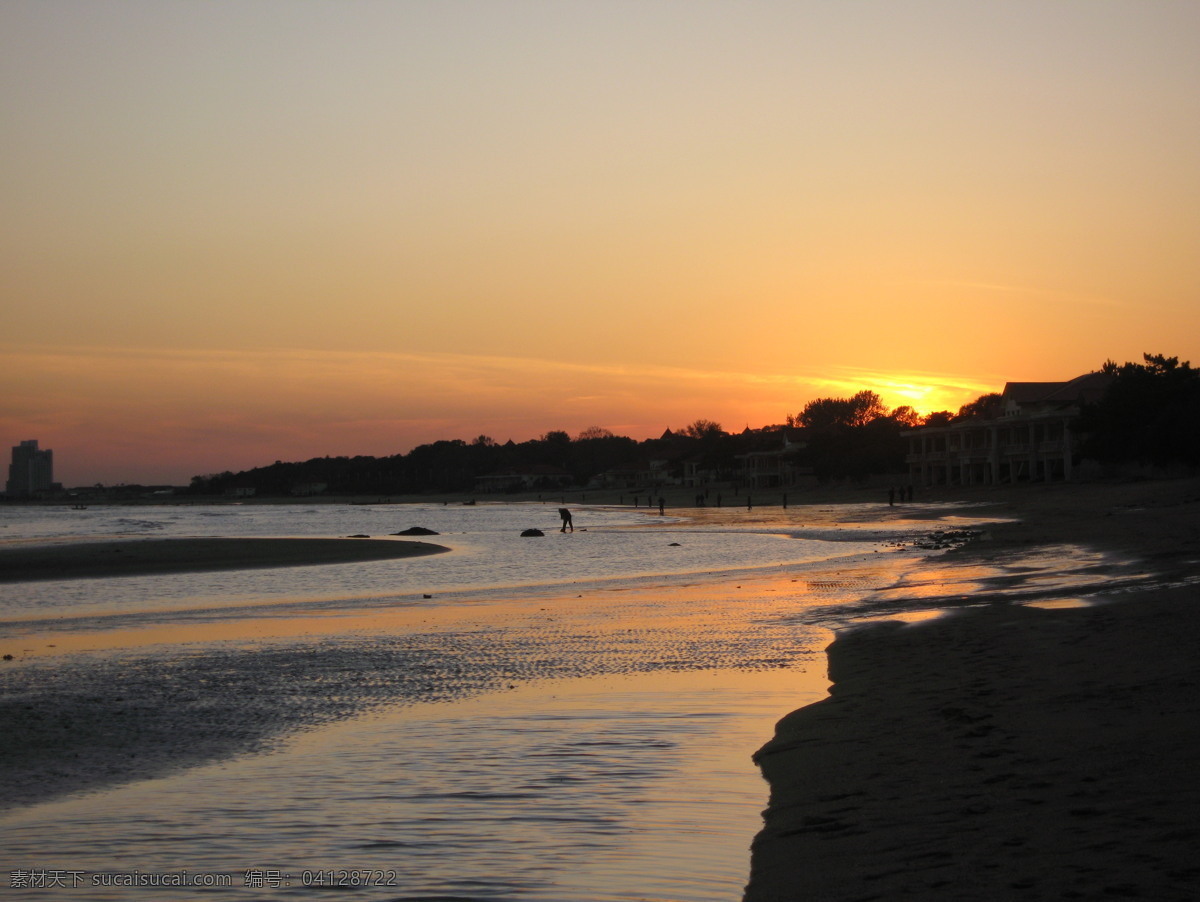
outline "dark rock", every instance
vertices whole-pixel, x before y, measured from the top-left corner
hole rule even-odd
[[[533,528],[524,530],[521,534],[522,537],[540,537],[545,535],[543,531]]]
[[[391,534],[397,536],[424,535],[439,535],[439,532],[420,526],[414,526],[407,529]]]

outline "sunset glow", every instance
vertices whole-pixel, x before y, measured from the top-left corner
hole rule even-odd
[[[4,298],[2,442],[36,439],[55,452],[56,478],[65,483],[184,482],[198,474],[326,455],[395,454],[440,438],[524,439],[597,425],[640,439],[707,417],[732,430],[783,422],[814,398],[872,389],[890,406],[952,410],[1009,380],[1061,380],[1148,352],[1200,359],[1200,55],[1200,5],[1129,2],[842,3],[796,2],[264,2],[236,4],[14,0],[0,8],[1,95],[7,131],[0,288]]]

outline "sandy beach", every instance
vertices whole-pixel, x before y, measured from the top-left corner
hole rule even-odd
[[[156,573],[176,573],[361,562],[439,553],[448,549],[433,543],[382,539],[356,538],[197,538],[142,539],[98,542],[78,542],[49,545],[15,545],[0,548],[0,582],[141,575]]]
[[[1200,834],[1200,777],[1194,764],[1200,743],[1200,604],[1200,486],[1195,479],[1118,485],[1036,486],[961,494],[1021,520],[995,527],[979,543],[941,557],[946,594],[929,602],[953,610],[940,618],[912,625],[891,621],[844,630],[829,649],[830,698],[783,718],[773,739],[756,756],[772,790],[764,828],[754,844],[747,902],[921,899],[1194,899],[1200,872],[1194,853]],[[1088,546],[1142,565],[1141,577],[1106,582],[1103,566],[1085,592],[1029,587],[1029,598],[1044,607],[991,603],[986,580],[963,595],[955,591],[954,569],[1017,561],[1041,546]]]

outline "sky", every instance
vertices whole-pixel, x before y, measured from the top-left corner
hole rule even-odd
[[[888,406],[951,410],[1010,381],[1058,381],[1151,352],[1200,361],[1200,3],[1166,0],[976,0],[972,2],[775,0],[362,0],[214,3],[195,0],[3,0],[0,4],[0,299],[0,447],[33,438],[55,452],[55,478],[67,485],[188,483],[191,476],[321,456],[403,454],[421,442],[488,435],[501,442],[599,426],[640,439],[705,418],[734,431],[782,422],[812,399],[876,390]]]

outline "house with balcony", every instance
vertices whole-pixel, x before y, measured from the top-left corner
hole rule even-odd
[[[799,429],[788,428],[778,430],[771,445],[741,454],[735,455],[739,465],[738,472],[740,482],[750,489],[767,489],[794,486],[804,477],[812,477],[812,468],[798,464],[798,453],[807,446]]]
[[[1071,480],[1079,441],[1073,426],[1084,404],[1099,401],[1112,377],[1099,373],[1089,373],[1065,382],[1007,382],[995,416],[965,419],[942,426],[922,427],[908,432],[909,447],[906,457],[911,483],[920,486],[990,484],[1030,481]]]

